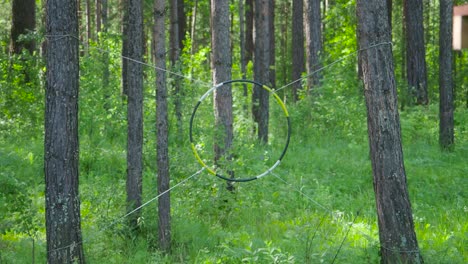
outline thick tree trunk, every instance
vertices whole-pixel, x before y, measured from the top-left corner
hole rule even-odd
[[[46,215],[47,258],[48,263],[85,263],[80,223],[79,176],[78,103],[79,85],[79,51],[77,5],[77,1],[70,1],[48,0],[46,6],[47,17],[46,26],[46,33],[48,37],[47,68],[45,124],[45,143],[44,164],[46,188],[45,193]]]
[[[321,29],[322,21],[321,17],[320,0],[305,0],[305,6],[306,21],[305,25],[306,47],[307,60],[306,62],[307,72],[309,76],[308,81],[308,89],[310,90],[315,86],[319,85],[320,81],[320,76],[319,72],[311,74],[321,68],[320,58],[322,51],[322,33]]]
[[[255,25],[254,43],[255,41],[254,62],[254,79],[258,82],[269,86],[269,66],[270,50],[269,14],[270,4],[269,0],[255,0],[254,5],[254,11],[255,17],[254,21]],[[258,139],[264,143],[268,142],[269,105],[269,95],[267,91],[261,87],[255,86],[252,97],[253,102],[252,109],[254,120],[258,125]]]
[[[178,47],[181,52],[184,48],[184,42],[186,38],[187,26],[187,19],[185,13],[185,7],[184,0],[178,0],[177,7],[178,5],[178,23],[179,29],[178,31],[179,37],[178,36],[179,43]]]
[[[156,70],[156,102],[157,122],[156,126],[157,134],[157,162],[158,172],[157,176],[158,188],[158,195],[160,195],[168,190],[170,186],[168,143],[168,109],[167,98],[166,75],[164,70]],[[161,69],[166,69],[166,63],[165,28],[165,0],[155,0],[154,5],[154,17],[153,40],[154,49],[153,49],[156,66]],[[158,240],[160,249],[164,251],[169,251],[171,244],[171,226],[170,203],[170,193],[168,192],[158,199]]]
[[[20,35],[28,33],[28,31],[35,31],[35,0],[12,0],[12,26],[11,31],[10,52],[16,54],[20,54],[24,48],[32,54],[35,48],[35,43],[33,40],[23,41],[19,41],[19,37]]]
[[[292,60],[292,68],[291,77],[293,81],[300,79],[302,74],[304,71],[305,60],[304,55],[304,41],[303,12],[303,0],[292,0],[292,42],[291,46]],[[302,82],[298,81],[292,85],[293,95],[293,100],[296,101],[299,99],[298,91],[302,89]]]
[[[135,208],[141,206],[142,194],[142,170],[143,124],[143,75],[142,64],[136,62],[142,61],[143,57],[143,17],[142,0],[128,0],[127,11],[126,32],[124,32],[124,38],[130,41],[127,46],[128,58],[126,72],[123,73],[127,80],[126,84],[127,98],[127,182],[126,186],[127,190],[127,211],[131,211]],[[133,214],[129,217],[129,224],[131,228],[136,229],[138,225],[137,220],[141,213],[138,212]]]
[[[363,73],[367,110],[368,132],[378,219],[382,263],[422,263],[414,228],[403,158],[394,71],[391,42],[391,33],[387,16],[387,5],[385,0],[368,1],[358,0],[357,5],[359,40],[360,48],[365,49],[360,52]],[[376,44],[376,47],[369,47]]]
[[[411,105],[414,100],[417,105],[428,105],[427,79],[427,75],[425,55],[424,30],[423,23],[423,8],[421,0],[404,0],[404,13],[406,29],[406,58],[407,80],[410,91],[408,100]]]
[[[211,61],[212,75],[213,82],[215,85],[231,79],[231,68],[232,66],[230,34],[230,19],[229,0],[211,0],[211,7],[212,47],[212,57]],[[232,103],[232,93],[230,84],[217,88],[214,92],[214,102],[215,124],[215,129],[220,132],[215,134],[215,138],[214,151],[215,155],[214,159],[216,164],[223,158],[230,159],[230,157],[225,155],[231,147],[233,139],[233,126]],[[228,189],[232,190],[232,185],[228,185]]]
[[[440,19],[439,42],[439,74],[440,108],[440,122],[439,143],[443,149],[452,149],[454,144],[454,119],[453,114],[454,110],[453,85],[453,74],[452,70],[453,66],[452,61],[453,57],[452,48],[452,20],[453,0],[440,0]]]

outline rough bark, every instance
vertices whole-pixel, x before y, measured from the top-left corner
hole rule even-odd
[[[292,68],[291,77],[293,81],[300,79],[302,74],[304,71],[305,60],[304,55],[304,38],[303,15],[303,0],[292,0],[292,41],[291,45],[292,63]],[[293,100],[296,101],[298,100],[298,91],[302,89],[302,82],[298,81],[300,82],[295,82],[292,86],[293,96]]]
[[[367,115],[368,133],[378,220],[381,256],[381,263],[422,263],[414,228],[411,206],[408,191],[402,151],[400,126],[397,102],[396,87],[394,76],[394,69],[391,43],[391,34],[387,16],[387,6],[385,0],[368,1],[357,0],[357,8],[359,39],[360,47],[364,48],[360,53],[363,72],[364,90],[367,109]],[[378,43],[383,43],[371,48],[366,48]]]
[[[439,130],[439,143],[443,149],[452,149],[454,144],[454,119],[453,114],[454,110],[453,85],[453,74],[452,70],[453,66],[452,61],[453,57],[452,48],[452,20],[453,0],[440,0],[440,19],[439,42],[439,81],[440,103],[440,108],[439,113],[440,117]]]
[[[268,24],[269,32],[269,68],[269,85],[272,87],[276,87],[276,72],[275,63],[276,65],[275,50],[276,47],[275,42],[275,2],[274,0],[270,0],[269,7],[269,19]]]
[[[320,76],[319,72],[312,74],[313,72],[318,70],[321,67],[320,58],[322,51],[322,30],[321,28],[322,24],[320,4],[320,0],[306,0],[304,3],[306,17],[305,21],[306,51],[307,60],[306,63],[307,73],[309,77],[308,80],[308,88],[309,90],[320,83]]]
[[[32,54],[35,49],[35,44],[34,40],[22,41],[19,40],[20,35],[29,33],[28,31],[35,31],[35,0],[12,0],[12,24],[11,31],[10,48],[10,52],[16,54],[20,54],[24,48]]]
[[[142,61],[143,57],[143,17],[142,0],[128,0],[127,11],[126,31],[124,33],[124,38],[130,41],[127,47],[127,67],[123,73],[127,80],[125,89],[127,92],[127,181],[126,185],[127,195],[127,212],[141,205],[142,193],[142,170],[143,124],[143,74],[142,65],[135,61]],[[137,221],[141,213],[137,212],[129,216],[129,224],[131,228],[136,229],[138,225]]]
[[[419,105],[428,105],[427,79],[427,75],[425,55],[424,30],[423,23],[423,8],[421,0],[404,0],[404,9],[406,41],[406,60],[407,80],[409,89],[409,96],[408,101],[411,105],[414,102]]]
[[[211,4],[212,50],[211,66],[213,83],[217,84],[231,79],[231,68],[232,66],[230,34],[230,19],[229,0],[211,0]],[[224,85],[214,91],[214,103],[215,125],[215,138],[214,151],[215,155],[214,159],[216,164],[223,158],[228,159],[231,157],[225,155],[231,147],[233,138],[232,92],[230,85]],[[228,185],[228,188],[232,190],[232,186]]]
[[[158,196],[168,190],[170,181],[168,145],[168,108],[167,99],[166,76],[165,71],[161,70],[156,70],[156,102],[157,122],[156,126],[157,134],[157,162],[158,172],[157,176],[158,188]],[[155,0],[154,5],[153,49],[156,66],[161,69],[166,69],[166,63],[165,28],[165,0]],[[164,251],[169,251],[171,244],[171,226],[170,203],[170,194],[168,191],[158,199],[158,240],[160,249]]]
[[[265,85],[269,85],[269,69],[270,47],[269,16],[270,0],[254,0],[254,11],[255,17],[254,22],[255,26],[254,31],[254,41],[255,45],[254,50],[254,80]],[[259,140],[265,143],[269,142],[268,141],[269,106],[269,95],[267,91],[261,87],[254,86],[252,98],[253,102],[252,109],[254,120],[258,125],[257,135]]]
[[[179,33],[178,41],[179,39],[179,43],[178,47],[181,52],[184,48],[184,42],[186,38],[187,26],[187,19],[185,13],[185,7],[184,0],[178,0],[178,20],[179,30],[178,35]]]
[[[79,191],[79,172],[78,167],[79,159],[78,120],[79,68],[79,53],[77,1],[70,1],[48,0],[46,6],[46,32],[48,39],[46,90],[44,165],[46,187],[45,191],[46,217],[47,259],[48,263],[85,263],[82,244]]]

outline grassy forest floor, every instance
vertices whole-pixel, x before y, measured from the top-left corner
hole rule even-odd
[[[353,263],[378,263],[379,242],[365,119],[365,106],[360,96],[340,96],[328,85],[316,95],[305,99],[293,106],[289,106],[292,120],[292,135],[290,147],[281,165],[265,178],[248,183],[236,184],[235,194],[227,192],[223,181],[204,172],[189,179],[171,192],[173,245],[171,254],[165,255],[157,250],[157,203],[153,202],[143,208],[140,220],[141,233],[137,236],[129,234],[120,218],[125,212],[125,110],[117,103],[105,115],[93,113],[96,99],[85,83],[81,96],[80,127],[80,185],[82,228],[87,263]],[[468,263],[468,224],[467,185],[468,165],[468,109],[459,107],[456,112],[456,146],[454,152],[442,152],[438,145],[438,105],[432,104],[427,107],[408,108],[400,113],[405,163],[417,237],[426,263]],[[0,263],[45,263],[45,250],[43,144],[42,128],[39,117],[38,123],[3,122],[0,133]],[[172,131],[170,140],[171,170],[171,187],[192,175],[200,169],[190,150],[185,126],[182,140]],[[145,114],[144,183],[144,202],[156,196],[154,110]],[[279,110],[272,109],[271,135],[282,132],[274,127],[284,127]],[[151,96],[145,102],[147,109],[155,109]],[[279,147],[272,147],[271,151],[281,151]],[[187,102],[187,109],[194,105]]]

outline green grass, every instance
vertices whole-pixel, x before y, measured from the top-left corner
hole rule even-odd
[[[123,122],[115,122],[108,126],[97,123],[84,123],[81,130],[80,183],[82,224],[85,252],[88,263],[322,263],[331,263],[336,256],[336,263],[378,263],[378,237],[371,169],[368,150],[364,107],[360,101],[338,97],[327,102],[323,101],[305,101],[290,109],[293,122],[293,135],[290,147],[283,163],[271,175],[253,182],[236,184],[236,194],[231,194],[225,188],[225,182],[204,172],[171,191],[173,248],[171,254],[165,255],[157,250],[157,205],[155,201],[144,208],[140,220],[142,232],[138,237],[129,237],[122,223],[111,224],[125,213],[125,127]],[[465,160],[468,156],[467,111],[460,108],[455,115],[458,121],[456,146],[453,152],[440,152],[437,140],[437,106],[401,112],[405,163],[417,235],[422,255],[427,263],[466,263],[468,259],[466,247],[468,234],[467,183],[468,167]],[[0,182],[1,186],[0,251],[0,263],[31,263],[33,256],[33,238],[35,243],[34,257],[38,263],[45,263],[43,155],[42,136],[18,129],[12,133],[2,133],[0,139]],[[177,144],[173,134],[170,148],[172,186],[194,174],[200,168],[192,156],[186,139]],[[154,144],[154,128],[146,127],[145,138],[144,202],[156,196],[156,182]],[[329,111],[339,103],[356,104],[352,109]],[[281,126],[281,119],[276,120],[273,111],[272,133],[276,133],[275,127]],[[154,115],[150,113],[145,115],[149,125]],[[271,151],[281,150],[280,144]],[[86,118],[81,122],[91,122]]]

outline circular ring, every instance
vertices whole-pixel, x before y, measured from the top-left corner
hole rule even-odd
[[[275,92],[275,91],[267,86],[255,81],[249,80],[238,79],[236,80],[231,80],[220,83],[214,86],[207,91],[199,100],[195,106],[192,113],[190,120],[189,135],[190,137],[191,147],[194,155],[202,167],[206,168],[209,173],[218,177],[225,180],[233,182],[246,182],[258,179],[267,175],[272,171],[278,166],[285,155],[289,145],[290,139],[291,130],[290,119],[288,111],[285,105],[279,96]],[[277,161],[268,169],[264,172],[256,176],[251,177],[239,178],[230,178],[219,174],[214,170],[207,165],[201,158],[195,146],[193,138],[193,121],[196,113],[202,101],[216,89],[224,85],[233,83],[248,83],[256,85],[264,89],[274,96],[277,102],[281,107],[287,120],[287,137],[285,145],[281,154]]]

